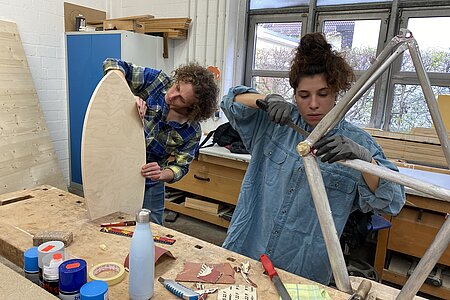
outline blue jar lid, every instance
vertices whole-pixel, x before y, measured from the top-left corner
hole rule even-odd
[[[33,247],[25,251],[24,256],[24,270],[27,272],[38,272],[38,247]]]
[[[79,291],[82,286],[87,282],[87,270],[86,261],[82,259],[71,259],[62,263],[59,267],[59,290],[66,292],[74,292]]]
[[[104,281],[99,280],[95,280],[85,284],[81,287],[80,292],[81,300],[104,300],[105,298],[105,294],[107,294],[108,290],[108,284]]]

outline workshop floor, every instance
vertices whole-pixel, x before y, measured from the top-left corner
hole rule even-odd
[[[219,246],[221,246],[226,236],[226,228],[225,228],[183,215],[179,214],[175,222],[165,222],[164,225],[169,228],[197,238]]]

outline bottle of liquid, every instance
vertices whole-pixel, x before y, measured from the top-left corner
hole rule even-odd
[[[129,297],[133,300],[148,300],[153,296],[154,288],[154,241],[150,226],[150,210],[146,209],[141,209],[136,215],[136,228],[132,236],[129,257]]]
[[[52,255],[52,258],[48,266],[44,264],[43,277],[43,288],[53,295],[59,295],[59,265],[63,263],[62,253],[56,253]]]

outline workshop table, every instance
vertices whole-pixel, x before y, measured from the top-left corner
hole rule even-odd
[[[73,235],[73,241],[66,249],[69,258],[82,258],[86,260],[89,269],[100,263],[111,262],[123,263],[129,251],[131,238],[127,237],[100,232],[100,224],[104,222],[112,222],[127,219],[134,219],[134,216],[118,213],[113,214],[93,221],[89,220],[85,204],[83,198],[65,191],[46,185],[0,196],[0,254],[18,266],[23,266],[23,252],[32,246],[32,239],[34,234],[43,230],[56,230],[71,231]],[[250,261],[250,267],[249,278],[258,285],[257,292],[260,299],[279,299],[278,295],[274,286],[265,274],[261,263],[220,247],[170,229],[152,223],[151,227],[154,235],[164,236],[168,235],[177,240],[173,245],[155,244],[173,253],[176,259],[164,257],[158,261],[155,270],[155,279],[161,276],[167,279],[175,279],[176,275],[183,270],[184,261],[212,264],[229,262],[234,268],[244,262]],[[349,295],[335,289],[321,285],[309,280],[282,270],[278,270],[280,277],[284,283],[295,283],[319,285],[326,290],[332,299],[348,299]],[[123,281],[109,288],[109,299],[128,299],[128,274]],[[176,297],[155,280],[155,290],[153,299],[175,299]],[[240,274],[235,274],[236,284],[246,284],[244,280]],[[223,289],[229,285],[218,285],[206,284],[207,287],[216,286]],[[357,287],[358,279],[352,281]],[[184,285],[192,286],[191,282]],[[211,298],[218,297],[212,294]]]

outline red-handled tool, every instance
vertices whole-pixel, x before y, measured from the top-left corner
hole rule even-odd
[[[263,254],[259,257],[262,263],[264,268],[268,274],[270,278],[274,284],[276,288],[278,293],[282,300],[292,300],[290,296],[278,275],[272,263],[268,257],[267,255]]]

